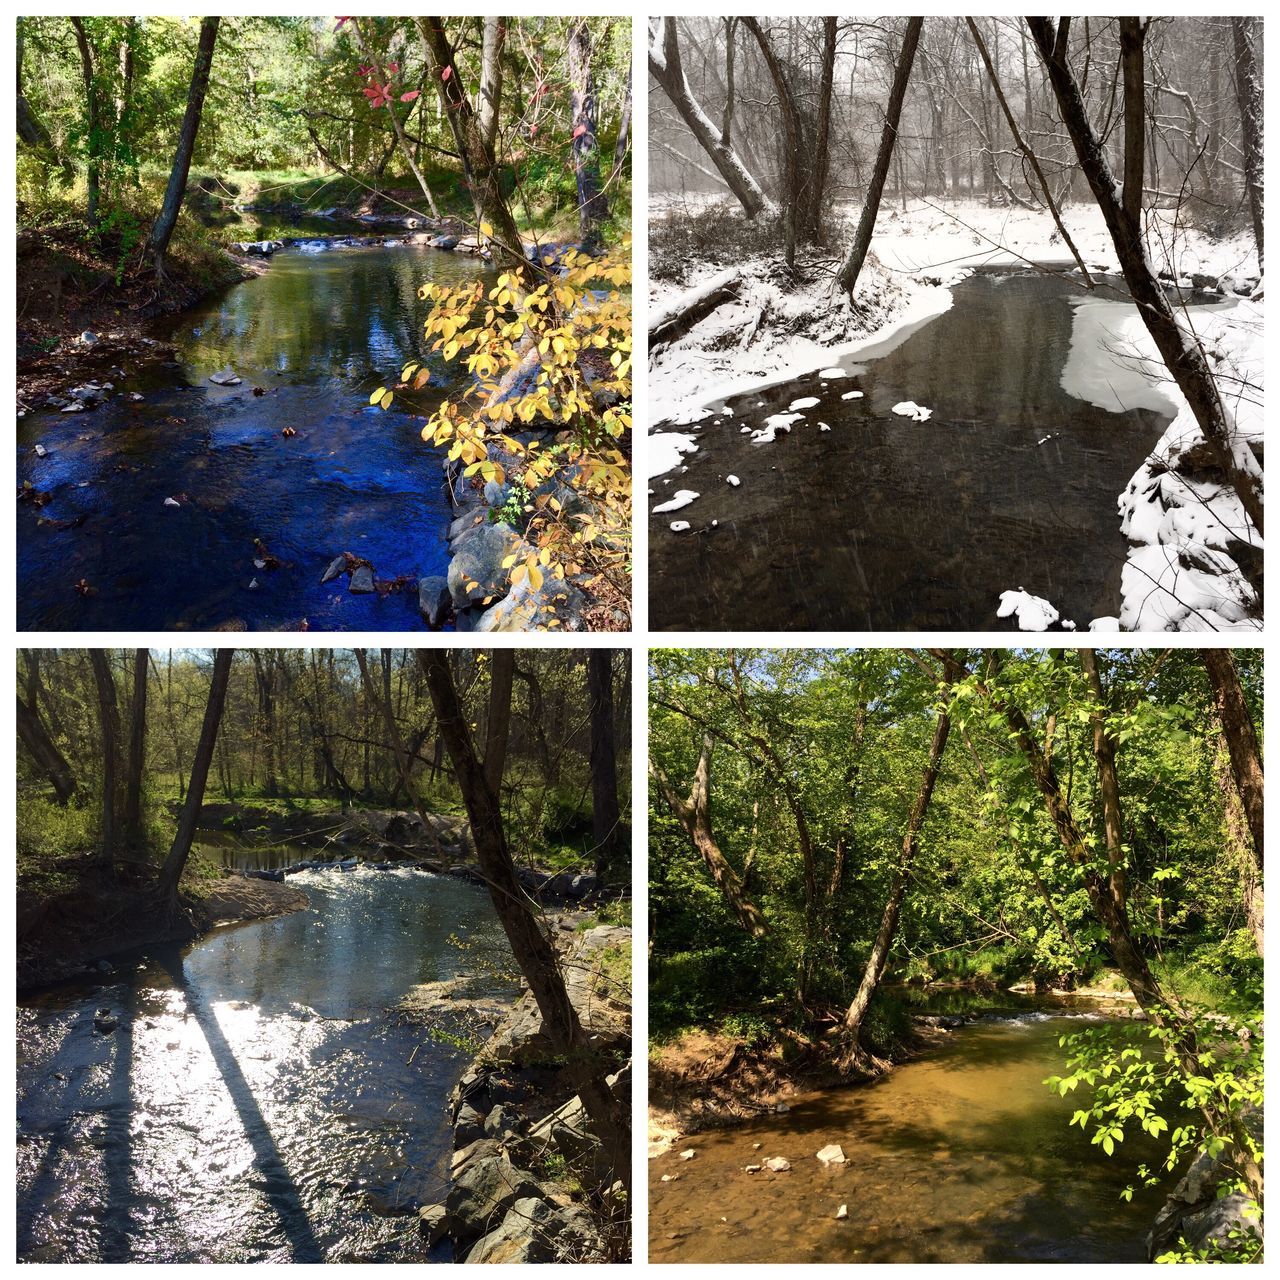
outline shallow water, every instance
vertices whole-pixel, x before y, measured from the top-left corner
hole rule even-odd
[[[390,1010],[414,984],[490,971],[489,989],[510,991],[508,951],[485,893],[466,883],[424,872],[301,873],[289,881],[309,893],[311,909],[274,920],[220,929],[185,950],[159,949],[126,964],[103,987],[62,987],[18,1007],[18,1257],[26,1261],[424,1261],[414,1210],[442,1197],[452,1136],[443,1107],[468,1055],[400,1022]],[[121,1017],[121,1027],[107,1036],[94,1032],[94,1011],[102,1006]]]
[[[1027,1014],[1007,1008],[951,1033],[942,1047],[900,1067],[871,1085],[808,1096],[783,1115],[683,1140],[671,1154],[650,1162],[650,1259],[656,1262],[1143,1262],[1143,1237],[1158,1209],[1159,1199],[1138,1191],[1131,1205],[1118,1198],[1140,1160],[1153,1154],[1131,1136],[1110,1162],[1069,1119],[1080,1100],[1053,1095],[1041,1081],[1063,1070],[1058,1035],[1086,1024],[1056,1011]],[[792,1162],[790,1172],[747,1174],[743,1167],[777,1155]],[[840,1143],[849,1163],[824,1169],[814,1157],[828,1143]],[[698,1154],[686,1162],[678,1153],[691,1147]],[[846,1220],[834,1218],[841,1204],[849,1206]],[[663,1184],[662,1174],[680,1175]]]
[[[34,413],[18,423],[18,478],[54,495],[42,509],[18,504],[18,625],[24,629],[287,629],[420,629],[415,587],[385,597],[350,595],[345,578],[320,586],[326,564],[346,550],[371,561],[380,580],[446,572],[449,559],[444,535],[451,516],[437,452],[420,440],[420,418],[444,394],[431,384],[413,405],[401,400],[388,414],[368,405],[368,396],[418,350],[426,307],[415,295],[423,281],[458,282],[483,274],[474,258],[416,246],[337,248],[300,245],[277,253],[267,271],[183,316],[170,338],[179,347],[177,364],[118,382],[118,392],[141,390],[145,401],[130,404],[122,393],[98,408],[80,414]],[[229,363],[244,381],[237,387],[213,386],[207,377]],[[257,570],[255,537],[284,564],[282,568]],[[82,524],[58,529],[42,520]],[[74,589],[83,578],[91,594]]]
[[[1068,395],[1059,384],[1070,350],[1078,288],[1058,277],[1008,271],[975,274],[954,287],[954,307],[907,334],[842,362],[850,377],[822,379],[817,373],[727,401],[731,413],[673,430],[694,432],[699,448],[677,469],[652,481],[651,508],[680,488],[700,493],[694,504],[650,519],[650,622],[657,629],[1016,629],[1016,620],[997,618],[1001,592],[1020,588],[1048,600],[1083,631],[1095,617],[1118,615],[1120,576],[1126,545],[1119,528],[1116,500],[1171,418],[1148,407],[1113,413]],[[772,444],[756,444],[741,431],[809,396],[819,402]],[[893,406],[910,400],[933,411],[924,423],[892,413]],[[673,520],[688,520],[690,531],[672,532]]]

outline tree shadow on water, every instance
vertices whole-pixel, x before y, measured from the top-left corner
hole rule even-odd
[[[187,1010],[199,1026],[252,1149],[261,1180],[258,1185],[280,1223],[294,1262],[324,1262],[324,1253],[315,1235],[299,1190],[284,1162],[266,1119],[212,1010],[205,1006],[188,982],[180,956],[164,957],[161,962],[173,980],[174,988],[182,993]]]

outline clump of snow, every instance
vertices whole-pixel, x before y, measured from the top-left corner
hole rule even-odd
[[[795,422],[803,420],[803,413],[783,413],[769,416],[765,420],[764,426],[760,429],[752,432],[752,443],[756,445],[771,443],[775,441],[778,432],[789,432]]]
[[[653,514],[657,514],[677,510],[692,503],[701,495],[697,492],[685,489],[680,489],[669,500],[653,508]]]
[[[820,431],[825,432],[829,432],[831,429],[830,425],[824,422],[819,422],[819,427]]]
[[[1016,615],[1020,630],[1040,632],[1045,630],[1059,619],[1060,615],[1056,607],[1046,600],[1020,589],[1001,592],[998,616],[1002,618]]]
[[[687,531],[690,527],[689,522],[684,520],[678,520],[670,523],[670,529],[674,532],[680,532]]]
[[[789,410],[794,411],[802,410],[814,407],[820,403],[820,397],[803,397],[793,401],[789,406]]]
[[[1089,631],[1094,632],[1117,632],[1121,630],[1119,617],[1108,615],[1093,619],[1089,625]]]
[[[826,378],[830,379],[839,378],[850,376],[842,367],[831,367],[820,370],[817,376],[820,378]]]
[[[842,394],[841,399],[844,400],[851,400],[864,397],[864,393],[859,390],[855,390]]]
[[[653,478],[675,469],[681,463],[681,455],[697,451],[698,446],[692,434],[672,432],[655,432],[650,435],[647,448],[648,468],[648,478]]]
[[[932,410],[919,405],[912,401],[905,401],[894,404],[892,412],[897,415],[909,417],[916,421],[922,422],[927,420],[931,416]]]
[[[740,479],[735,475],[731,474],[726,477],[726,482],[733,487],[738,487],[741,483]]]

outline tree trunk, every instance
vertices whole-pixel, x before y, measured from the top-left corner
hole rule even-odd
[[[202,19],[197,51],[179,141],[160,213],[152,227],[146,251],[153,259],[157,272],[162,274],[164,260],[183,202],[209,81],[220,19],[206,17]]]
[[[613,650],[593,648],[587,651],[587,678],[591,725],[590,762],[593,802],[593,838],[595,846],[595,868],[598,879],[603,885],[615,871],[621,818],[618,798],[613,685]]]
[[[86,122],[87,188],[87,214],[90,230],[96,232],[98,226],[101,176],[100,160],[102,135],[100,103],[92,49],[86,30],[80,17],[71,17],[70,21],[74,29],[81,62],[81,72],[85,95]]]
[[[16,26],[16,127],[18,140],[28,147],[47,168],[61,169],[63,181],[70,181],[73,176],[73,169],[67,157],[59,155],[47,129],[31,107],[25,96],[23,88],[23,69],[24,43],[23,20],[19,16]]]
[[[65,806],[76,798],[77,784],[71,768],[47,730],[40,716],[38,706],[33,700],[29,706],[19,694],[17,701],[17,726],[20,739],[35,763],[48,778],[58,803]]]
[[[179,883],[188,858],[197,827],[222,716],[234,649],[216,649],[214,653],[212,678],[186,796],[180,814],[173,842],[160,872],[159,887],[164,902],[171,910],[177,907]]]
[[[632,73],[629,65],[625,92],[620,114],[618,133],[615,143],[613,162],[610,177],[610,182],[617,182],[621,176],[630,145],[630,129],[632,110]]]
[[[1057,39],[1051,22],[1044,18],[1027,18],[1027,22],[1042,59],[1078,159],[1109,230],[1130,294],[1163,360],[1189,404],[1222,469],[1259,533],[1263,533],[1263,511],[1259,469],[1246,444],[1235,440],[1234,427],[1218,395],[1215,379],[1195,338],[1181,327],[1148,259],[1141,227],[1122,207],[1104,151],[1091,126],[1081,91],[1066,61],[1065,39]]]
[[[819,241],[822,235],[825,191],[829,165],[830,125],[838,28],[836,17],[824,17],[823,22],[824,35],[822,72],[819,90],[818,114],[806,228],[806,234],[812,241]]]
[[[710,795],[710,764],[715,738],[707,732],[703,739],[701,752],[688,799],[680,796],[664,772],[651,758],[649,768],[664,799],[700,854],[711,877],[740,926],[753,937],[763,937],[769,929],[762,913],[746,896],[741,881],[722,853],[714,837],[709,813]]]
[[[1142,226],[1143,194],[1146,167],[1145,156],[1146,105],[1144,48],[1146,28],[1144,19],[1137,17],[1119,17],[1121,59],[1124,94],[1124,168],[1122,198],[1125,215],[1138,227]]]
[[[1263,261],[1264,204],[1263,135],[1263,88],[1253,49],[1257,20],[1251,17],[1231,17],[1231,22],[1234,42],[1236,95],[1241,118],[1246,186],[1261,271]]]
[[[903,104],[924,19],[912,16],[908,21],[887,109],[876,160],[853,245],[838,277],[841,288],[852,297],[870,245],[884,185],[893,156]]]
[[[147,700],[150,659],[149,649],[141,648],[135,651],[133,687],[130,715],[130,730],[127,775],[124,805],[124,833],[126,841],[133,848],[140,847],[142,840],[142,783],[145,766],[147,719]]]
[[[564,1057],[596,1136],[613,1164],[609,1183],[618,1177],[629,1189],[631,1154],[629,1108],[617,1099],[605,1083],[606,1070],[589,1044],[576,1010],[569,997],[556,952],[518,881],[506,839],[498,793],[476,753],[466,715],[459,698],[448,649],[418,649],[416,654],[427,681],[441,731],[467,811],[479,861],[495,910],[542,1017],[544,1031],[555,1052]],[[507,648],[499,653],[513,657],[513,651]],[[508,680],[505,691],[509,702],[511,685]],[[500,706],[490,708],[502,717]]]
[[[794,268],[797,241],[798,221],[805,215],[806,209],[800,172],[800,142],[798,114],[787,76],[775,54],[764,31],[755,18],[741,18],[742,22],[754,36],[764,58],[778,96],[784,131],[783,145],[784,165],[782,200],[785,245],[784,254],[788,268]]]
[[[693,96],[683,72],[674,18],[660,18],[649,45],[648,60],[650,73],[662,88],[692,133],[714,164],[721,177],[742,206],[748,219],[753,219],[762,213],[774,213],[776,208],[730,145],[722,145],[715,126]]]
[[[878,930],[857,991],[843,1019],[843,1030],[847,1046],[845,1065],[852,1065],[862,1052],[860,1037],[862,1025],[883,974],[896,932],[902,904],[918,849],[919,835],[925,821],[951,727],[948,708],[938,712],[928,758],[919,789],[908,820],[899,859]]]
[[[113,866],[119,837],[118,825],[120,776],[119,771],[119,745],[120,733],[116,691],[107,651],[100,649],[91,649],[89,653],[97,694],[103,765],[101,843],[97,858],[100,864],[107,867]]]
[[[599,226],[608,216],[608,201],[600,180],[596,95],[592,67],[592,45],[587,20],[579,18],[571,23],[568,33],[568,74],[571,90],[571,145],[578,198],[579,226],[585,245],[591,247],[599,244]]]
[[[1094,650],[1081,648],[1079,658],[1093,697],[1094,705],[1090,712],[1094,754],[1099,784],[1109,871],[1107,885],[1113,901],[1119,910],[1127,909],[1128,887],[1123,846],[1123,820],[1116,760],[1116,743],[1106,723],[1108,700],[1101,679]],[[1046,753],[1051,757],[1048,747]]]
[[[501,188],[501,179],[492,145],[486,141],[484,127],[472,108],[458,72],[442,17],[417,17],[415,21],[428,59],[434,70],[434,78],[444,114],[462,159],[464,176],[470,188],[478,222],[488,224],[494,231],[489,237],[508,266],[528,267],[517,227]],[[500,79],[481,84],[480,97],[496,121],[501,89]],[[500,67],[500,58],[485,59],[485,66]]]

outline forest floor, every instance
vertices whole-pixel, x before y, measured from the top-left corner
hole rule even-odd
[[[832,246],[802,252],[794,280],[785,271],[772,239],[719,200],[689,198],[666,203],[658,196],[651,205],[650,316],[669,315],[699,286],[730,269],[739,275],[736,296],[650,355],[650,427],[694,428],[654,433],[649,446],[649,478],[671,471],[696,445],[696,432],[711,403],[799,377],[947,311],[954,304],[950,287],[978,267],[1051,264],[1079,275],[1048,212],[987,208],[977,201],[909,202],[906,208],[882,208],[853,303],[836,288],[835,277],[859,209],[840,205],[830,215]],[[1173,417],[1168,429],[1117,501],[1119,524],[1130,545],[1123,577],[1120,628],[1128,630],[1257,630],[1262,624],[1258,587],[1262,540],[1208,455],[1208,447],[1182,394],[1169,378],[1138,315],[1112,300],[1094,300],[1083,285],[1062,385],[1071,395],[1114,411],[1142,402]],[[1227,308],[1185,312],[1215,370],[1244,454],[1261,467],[1264,339],[1262,293],[1256,249],[1251,233],[1216,234],[1177,222],[1172,213],[1153,209],[1147,216],[1148,252],[1156,271],[1177,290],[1210,289],[1236,300]],[[1090,273],[1118,273],[1117,257],[1099,211],[1093,204],[1066,206],[1063,218]],[[1118,386],[1116,350],[1126,357]]]

